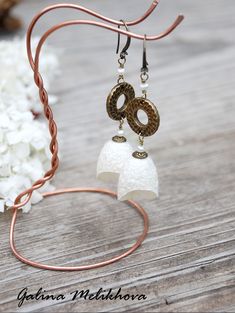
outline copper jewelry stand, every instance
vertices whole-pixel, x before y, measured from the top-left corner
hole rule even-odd
[[[51,270],[66,271],[85,270],[100,267],[117,261],[130,254],[137,249],[146,237],[148,230],[148,216],[144,209],[138,204],[132,201],[127,201],[127,203],[138,211],[142,217],[144,222],[144,228],[142,233],[131,247],[123,253],[104,261],[88,265],[78,266],[56,266],[48,265],[32,261],[21,255],[16,249],[14,239],[14,230],[17,217],[18,209],[24,206],[30,199],[34,190],[38,189],[44,185],[46,181],[50,180],[54,175],[59,165],[57,135],[57,126],[54,120],[52,110],[48,103],[48,94],[44,87],[43,80],[39,71],[39,60],[41,49],[47,38],[55,31],[66,26],[84,24],[96,26],[116,32],[126,36],[142,40],[157,40],[166,36],[170,33],[180,24],[183,19],[183,15],[179,15],[172,25],[165,31],[158,35],[150,36],[141,35],[134,33],[100,22],[88,20],[71,20],[63,22],[52,27],[46,32],[43,35],[40,40],[36,49],[35,57],[32,56],[31,43],[31,36],[34,28],[38,20],[46,13],[53,10],[63,8],[68,8],[82,11],[88,14],[114,25],[122,26],[124,22],[111,19],[78,5],[72,4],[60,4],[47,7],[34,17],[27,31],[27,50],[29,62],[34,73],[34,79],[36,84],[39,89],[39,96],[44,108],[44,114],[48,121],[50,134],[51,135],[50,150],[52,155],[51,162],[51,169],[45,173],[44,177],[36,181],[31,187],[18,195],[12,207],[13,213],[10,230],[10,246],[14,255],[21,261],[32,266],[43,269]],[[85,188],[68,188],[45,193],[42,196],[47,197],[64,193],[85,192],[92,192],[105,194],[116,198],[116,194],[113,192],[105,189]],[[158,4],[159,0],[154,0],[150,7],[141,18],[131,21],[125,23],[129,26],[135,25],[143,21],[151,14]]]

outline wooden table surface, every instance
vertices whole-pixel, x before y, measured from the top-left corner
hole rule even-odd
[[[174,19],[178,13],[184,13],[186,18],[182,25],[168,37],[160,41],[147,43],[150,72],[149,98],[156,102],[161,116],[161,127],[156,135],[146,140],[146,145],[153,159],[157,162],[160,182],[160,198],[156,201],[141,201],[149,215],[150,227],[148,237],[136,252],[116,263],[94,270],[71,273],[40,270],[21,263],[13,256],[9,247],[9,227],[11,212],[1,215],[0,312],[192,312],[235,312],[234,254],[235,182],[234,176],[235,164],[235,47],[234,24],[235,7],[233,0],[162,1],[159,6],[149,19],[131,30],[141,33],[154,34],[166,28]],[[57,79],[51,91],[59,97],[59,102],[53,108],[60,134],[61,162],[58,172],[53,182],[56,187],[104,187],[115,190],[116,186],[99,183],[95,177],[97,157],[102,146],[116,131],[117,125],[107,117],[105,109],[105,98],[116,80],[117,59],[115,52],[117,36],[113,33],[87,26],[74,26],[59,31],[48,42],[56,47],[61,61],[61,74]],[[49,198],[38,204],[26,215],[19,214],[16,230],[16,243],[18,250],[31,259],[54,265],[79,265],[103,260],[122,252],[133,243],[143,229],[140,216],[125,204],[97,194],[74,194]],[[17,295],[23,287],[28,287],[29,293],[34,293],[41,287],[50,294],[68,294],[76,290],[89,289],[93,293],[100,288],[118,290],[121,286],[123,294],[146,294],[147,300],[84,300],[70,301],[69,297],[61,301],[29,301],[18,308]],[[129,20],[138,17],[152,1],[131,0],[121,1],[83,1],[72,1],[81,4],[113,18]],[[138,89],[142,52],[142,42],[133,39],[129,52],[126,69],[126,79]],[[19,34],[24,35],[27,25],[37,11],[45,6],[57,2],[53,0],[36,1],[26,0],[21,3],[15,12],[24,19],[25,29]],[[85,14],[61,10],[42,20],[35,33],[39,35],[50,25],[69,18],[86,18]],[[136,136],[131,131],[127,131],[130,140],[135,144]]]

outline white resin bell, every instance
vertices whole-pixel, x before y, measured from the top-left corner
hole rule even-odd
[[[118,180],[119,174],[127,160],[131,155],[133,151],[133,149],[130,144],[126,141],[127,142],[116,142],[112,140],[108,140],[110,141],[106,142],[101,151],[98,159],[97,166],[97,178],[98,178],[106,182],[114,182]]]
[[[128,162],[126,162],[121,172],[119,177],[118,188],[118,200],[124,201],[125,200],[129,200],[152,199],[158,197],[158,176],[156,167],[153,161],[149,156],[143,159],[136,158],[131,155],[129,158]]]

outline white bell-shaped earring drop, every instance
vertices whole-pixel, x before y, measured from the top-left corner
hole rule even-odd
[[[132,146],[128,143],[126,138],[124,137],[124,133],[121,126],[117,135],[107,142],[106,142],[101,151],[98,159],[97,166],[97,178],[103,181],[108,182],[117,182],[120,173],[124,165],[131,154],[132,154],[133,150]]]
[[[137,151],[133,152],[130,156],[128,160],[125,164],[121,172],[119,177],[118,188],[118,199],[122,201],[127,200],[152,199],[158,197],[158,176],[156,167],[153,161],[144,150],[143,145],[139,145]]]
[[[153,135],[158,129],[160,123],[160,119],[158,111],[155,105],[151,101],[147,99],[147,90],[148,86],[147,81],[149,77],[146,56],[146,40],[144,40],[143,51],[143,63],[140,76],[141,80],[140,87],[142,91],[142,97],[136,97],[129,102],[126,109],[126,116],[128,124],[135,133],[139,135],[139,143],[138,149],[131,154],[128,160],[125,164],[119,176],[118,189],[118,199],[122,201],[126,200],[153,199],[158,196],[158,177],[157,170],[152,160],[148,155],[143,146],[144,141],[144,137]],[[140,111],[144,111],[148,118],[148,122],[144,124],[139,120],[138,113]]]
[[[126,115],[125,111],[129,101],[135,98],[135,92],[133,87],[129,83],[125,82],[124,77],[125,70],[124,65],[126,61],[126,50],[128,49],[130,42],[129,38],[126,44],[120,55],[118,62],[119,63],[117,84],[112,88],[107,98],[106,103],[106,109],[108,114],[110,118],[114,120],[119,121],[119,130],[117,135],[107,142],[106,142],[101,151],[98,159],[97,168],[97,178],[107,182],[112,182],[117,181],[120,173],[124,165],[129,157],[132,153],[133,149],[126,139],[124,135],[123,128],[124,119]],[[121,107],[118,107],[118,101],[120,96],[124,96],[124,101]]]
[[[127,121],[132,130],[139,135],[139,144],[138,149],[131,154],[128,160],[125,164],[119,176],[118,189],[118,199],[122,201],[125,200],[153,199],[158,196],[158,176],[156,167],[153,161],[145,150],[143,145],[145,136],[151,136],[157,131],[160,123],[160,117],[156,106],[146,97],[147,85],[146,81],[149,76],[144,72],[141,76],[141,87],[143,95],[142,97],[136,97],[128,103],[126,110],[126,115]],[[138,113],[140,111],[144,111],[148,118],[148,122],[144,124],[139,120]]]

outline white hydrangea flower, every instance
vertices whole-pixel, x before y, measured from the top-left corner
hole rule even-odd
[[[0,93],[3,92],[10,94],[20,94],[28,108],[36,112],[42,112],[42,107],[38,100],[38,90],[34,82],[33,75],[27,56],[25,39],[16,38],[13,40],[1,40],[0,43]],[[53,50],[53,49],[45,45],[45,51],[41,54],[40,63],[40,69],[46,89],[50,89],[50,84],[58,73],[58,59]],[[32,44],[33,56],[39,39],[38,38],[32,38]],[[50,96],[50,103],[55,102],[56,100],[55,96]]]
[[[16,39],[12,41],[0,41],[0,66],[1,70],[0,75],[0,213],[12,206],[16,197],[23,191],[31,186],[37,179],[41,178],[50,167],[50,162],[51,154],[49,150],[50,136],[47,124],[43,121],[35,119],[31,110],[38,111],[41,106],[38,95],[38,90],[34,83],[32,71],[28,63],[25,46],[25,40]],[[58,67],[58,62],[55,54],[51,52],[46,52],[42,58],[41,67],[42,74],[48,88],[49,82],[53,79]],[[31,200],[22,208],[24,212],[28,212],[32,204],[36,203],[42,199],[41,191],[51,191],[54,187],[47,182],[40,190],[34,191]],[[38,41],[34,39],[34,44]]]

